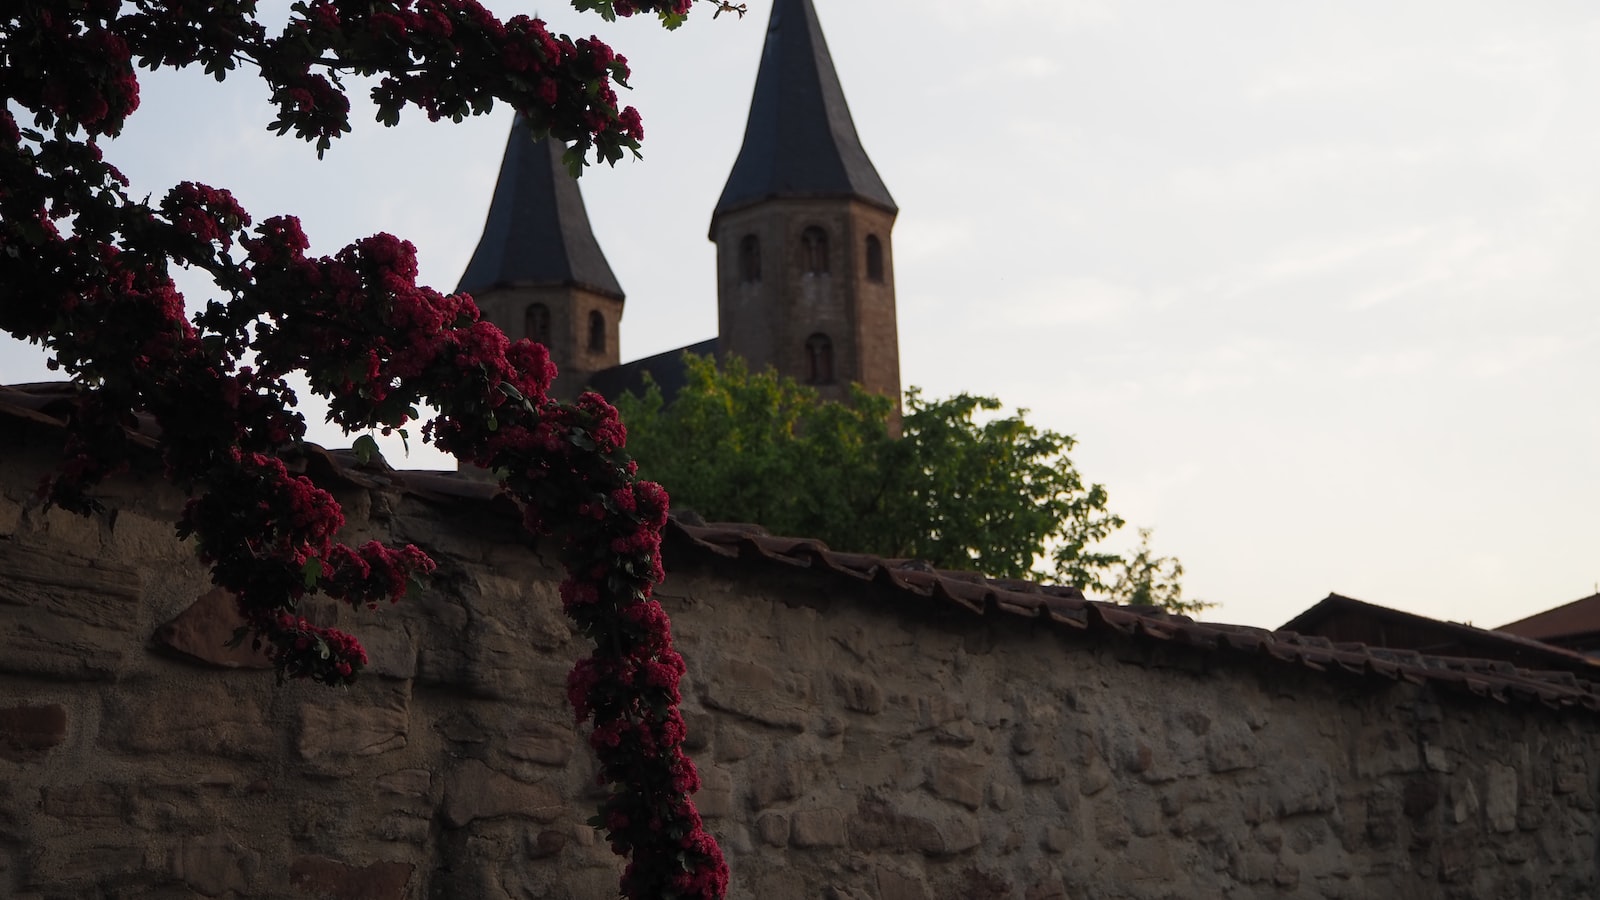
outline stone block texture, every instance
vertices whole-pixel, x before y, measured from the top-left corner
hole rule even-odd
[[[1203,656],[1131,652],[1122,636],[1051,629],[1019,617],[988,618],[910,603],[880,587],[744,562],[671,557],[662,595],[690,669],[684,688],[691,749],[706,778],[699,800],[731,861],[734,897],[1060,900],[1064,898],[1569,898],[1595,896],[1599,730],[1593,713],[1487,700],[1420,685]],[[0,896],[33,900],[179,898],[393,900],[610,897],[622,865],[590,827],[595,766],[563,696],[564,673],[583,648],[560,617],[553,569],[504,511],[344,486],[353,533],[419,542],[442,567],[429,588],[375,615],[315,605],[310,614],[349,628],[382,650],[382,666],[351,690],[276,684],[255,656],[218,647],[231,622],[190,550],[170,537],[179,496],[134,474],[110,486],[116,513],[83,520],[40,509],[32,497],[45,460],[10,447],[0,480]]]

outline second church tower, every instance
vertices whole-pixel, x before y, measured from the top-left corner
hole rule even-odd
[[[900,389],[891,232],[898,209],[860,142],[811,0],[774,0],[743,144],[711,219],[710,237],[717,245],[719,354],[744,357],[754,371],[769,367],[816,388],[827,399],[845,399],[850,382],[899,401]]]

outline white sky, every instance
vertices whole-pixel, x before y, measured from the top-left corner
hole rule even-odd
[[[939,397],[963,390],[991,394],[1081,441],[1073,459],[1133,526],[1154,526],[1156,548],[1184,560],[1187,594],[1221,603],[1209,619],[1275,627],[1332,591],[1436,617],[1494,626],[1593,592],[1600,577],[1600,418],[1594,401],[1600,366],[1600,8],[1589,2],[1497,3],[1460,0],[1172,3],[1053,0],[815,0],[865,146],[902,209],[894,237],[903,381]],[[318,164],[311,146],[270,136],[262,86],[245,76],[220,87],[199,73],[143,75],[143,107],[107,155],[149,194],[190,179],[232,189],[257,218],[297,212],[320,253],[382,229],[419,245],[424,282],[453,289],[482,228],[511,112],[451,127],[415,117],[389,131],[359,112],[357,129]],[[592,222],[629,299],[622,334],[624,360],[710,338],[716,331],[714,248],[705,238],[711,209],[739,147],[769,4],[755,0],[743,22],[700,13],[676,34],[642,21],[610,25],[555,4],[542,11],[559,31],[602,35],[633,61],[647,159],[588,174],[582,182]],[[0,344],[0,383],[48,379],[37,349]],[[205,296],[198,282],[184,282],[192,304]],[[503,1],[502,16],[535,9]]]

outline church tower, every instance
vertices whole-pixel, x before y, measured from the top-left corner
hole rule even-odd
[[[811,0],[774,0],[742,147],[711,219],[710,237],[717,245],[719,330],[719,353],[744,357],[756,371],[770,365],[780,373],[812,385],[827,399],[845,399],[851,382],[900,401],[900,387],[891,234],[898,209],[860,143]]]
[[[536,140],[519,115],[511,130],[484,231],[456,291],[472,293],[484,316],[513,339],[527,337],[547,346],[559,372],[550,394],[558,399],[575,400],[593,373],[616,366],[619,361],[619,328],[625,297],[593,233],[578,185],[562,163],[563,145],[551,138]]]

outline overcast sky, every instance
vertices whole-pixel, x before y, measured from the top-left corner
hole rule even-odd
[[[1081,441],[1073,457],[1086,478],[1108,485],[1113,507],[1186,565],[1186,593],[1221,604],[1207,618],[1273,627],[1330,593],[1490,627],[1593,593],[1600,578],[1600,303],[1600,8],[1591,2],[1074,2],[1070,0],[815,0],[863,142],[902,210],[893,236],[903,381],[938,397],[963,390],[991,394]],[[298,212],[318,253],[381,230],[417,243],[425,282],[453,289],[480,234],[510,119],[509,109],[456,127],[414,117],[396,130],[364,121],[319,164],[309,145],[269,136],[261,84],[185,74],[145,78],[142,108],[107,155],[149,194],[190,179],[232,189],[257,218]],[[632,60],[647,159],[584,176],[590,218],[629,299],[621,331],[624,360],[710,338],[716,331],[714,248],[705,238],[711,210],[738,150],[770,4],[756,0],[744,21],[699,14],[675,34],[641,21],[613,26],[555,5],[539,11],[575,37],[598,32]],[[0,382],[46,379],[39,351],[10,342],[0,348]],[[184,281],[192,305],[206,296],[198,282]],[[505,1],[500,14],[536,10]],[[410,465],[440,465],[413,452]]]

